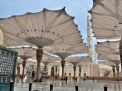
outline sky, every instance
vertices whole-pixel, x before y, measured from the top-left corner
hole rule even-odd
[[[15,15],[20,15],[24,14],[28,12],[38,12],[43,10],[43,8],[46,8],[51,10],[55,10],[62,9],[64,6],[65,8],[67,13],[72,16],[76,18],[74,20],[75,22],[78,26],[78,28],[82,36],[82,39],[83,37],[85,44],[86,42],[87,34],[86,30],[87,26],[87,22],[86,19],[87,21],[88,10],[92,8],[92,4],[93,4],[92,0],[1,0],[0,3],[0,9],[1,13],[0,14],[0,18],[5,18]],[[93,42],[92,47],[94,50],[94,46],[96,43],[95,38],[93,38]]]

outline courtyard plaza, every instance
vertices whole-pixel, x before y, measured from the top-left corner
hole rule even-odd
[[[75,86],[78,86],[78,90],[79,91],[104,91],[104,87],[107,86],[108,90],[106,91],[122,91],[122,82],[120,81],[109,81],[101,80],[103,81],[96,80],[92,81],[94,80],[87,80],[85,81],[81,80],[76,82],[70,81],[65,82],[67,81],[49,81],[37,83],[33,83],[32,86],[32,91],[50,91],[50,84],[53,84],[53,91],[73,91],[77,91],[77,90],[75,90]],[[17,91],[28,91],[29,87],[29,84],[27,83],[16,83],[14,87],[14,90]]]

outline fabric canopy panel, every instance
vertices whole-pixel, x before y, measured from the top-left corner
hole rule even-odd
[[[75,25],[73,21],[74,17],[70,16],[66,13],[64,8],[60,10],[50,10],[44,9],[43,11],[36,13],[27,13],[23,15],[8,17],[10,18],[1,19],[0,22],[0,27],[4,34],[5,40],[3,41],[8,41],[9,45],[9,46],[25,44],[31,44],[35,45],[40,48],[42,48],[42,47],[54,44],[55,45],[66,44],[71,45],[82,42],[82,40],[80,36],[80,34],[78,30],[77,25]],[[10,42],[10,38],[14,43],[9,43]],[[17,43],[15,42],[19,42],[19,44]],[[3,45],[7,44],[4,42],[5,44]]]
[[[98,58],[100,60],[114,60],[112,61],[120,60],[120,56],[119,55],[109,54],[105,53],[107,54],[100,55],[99,53]]]
[[[119,55],[119,41],[108,41],[106,42],[98,42],[96,46],[96,50],[98,54],[102,54],[102,55],[106,54],[110,53],[108,54]]]
[[[90,11],[90,12],[92,16],[92,24],[93,30],[95,34],[96,37],[99,38],[105,38],[109,39],[114,38],[120,38],[122,34],[120,33],[122,28],[121,24],[122,22],[122,17],[121,19],[122,15],[121,9],[122,7],[122,1],[118,0],[93,0],[93,7]]]
[[[117,65],[118,65],[122,62],[119,60],[109,60],[107,61],[112,62],[116,64]]]
[[[42,59],[43,63],[45,61],[55,62],[53,61],[58,61],[62,60],[58,57],[51,56],[45,53],[44,52]]]
[[[98,54],[98,59],[101,60],[107,60],[111,61],[109,60],[113,61],[120,60],[119,51],[119,41],[109,41],[105,42],[100,42],[99,44],[99,41],[96,47],[96,50]]]
[[[36,53],[35,49],[34,49],[30,47],[15,47],[17,48],[13,47],[15,48],[10,48],[18,52],[19,57],[20,57],[25,60],[30,59],[28,58],[33,58],[31,59],[35,58],[36,54]]]
[[[71,45],[63,44],[57,46],[53,45],[53,46],[43,48],[46,50],[46,51],[57,55],[64,59],[70,55],[75,54],[83,53],[87,53],[87,48],[84,43],[77,43],[79,44],[76,43],[75,45]]]
[[[99,68],[105,70],[111,71],[112,69],[112,67],[108,65],[103,64],[99,64]]]
[[[5,19],[0,19],[0,27],[3,32],[7,42],[8,43],[10,42],[10,40],[8,42],[7,39],[7,38],[10,39],[12,40],[11,41],[20,41],[20,43],[16,43],[19,45],[27,43],[26,44],[37,46],[35,47],[39,48],[36,50],[37,59],[36,80],[38,82],[40,79],[40,73],[39,75],[40,69],[40,64],[42,57],[43,52],[45,48],[44,47],[48,46],[48,47],[52,45],[53,46],[60,46],[64,44],[65,45],[75,45],[79,43],[83,43],[83,41],[78,30],[78,26],[76,25],[75,24],[73,20],[75,18],[71,16],[66,13],[65,8],[64,8],[60,10],[53,10],[43,9],[43,11],[36,13],[27,13],[23,15],[15,16],[10,17]],[[15,42],[14,44],[16,44]],[[9,45],[10,47],[10,44]],[[63,79],[63,76],[62,77]]]
[[[108,60],[99,60],[99,64],[108,65],[106,66],[110,66],[117,65],[115,63],[107,61]]]
[[[68,57],[64,60],[66,61],[73,64],[74,65],[78,64],[78,63],[82,62],[81,57]]]
[[[86,53],[87,52],[87,48],[84,43],[77,43],[79,44],[72,45],[64,44],[58,45],[54,45],[49,47],[45,47],[44,49],[49,52],[54,53],[60,52],[61,53],[76,53],[76,54],[81,52],[82,53]]]

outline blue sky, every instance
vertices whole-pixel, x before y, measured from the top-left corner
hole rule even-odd
[[[64,7],[66,7],[66,10],[68,14],[75,17],[75,19],[74,19],[76,24],[78,24],[78,29],[80,30],[83,37],[83,39],[87,40],[86,39],[86,22],[87,10],[91,8],[92,6],[92,0],[1,0],[0,3],[0,9],[1,13],[0,14],[0,18],[4,18],[9,17],[13,15],[21,15],[28,12],[38,12],[42,10],[43,8],[52,9],[50,10],[60,9]]]

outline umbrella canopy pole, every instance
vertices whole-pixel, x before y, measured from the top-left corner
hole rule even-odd
[[[36,75],[35,81],[38,82],[39,82],[40,78],[40,63],[42,59],[43,51],[43,49],[42,48],[38,48],[36,51],[37,64]]]
[[[120,57],[121,65],[121,72],[122,70],[122,38],[121,38],[119,46]]]
[[[55,76],[57,76],[58,66],[55,66]]]
[[[81,77],[81,67],[79,67],[79,77]]]
[[[23,82],[23,81],[25,74],[24,75],[25,71],[26,61],[27,60],[23,59],[22,68],[23,66],[22,75],[22,84]]]
[[[114,65],[112,66],[113,78],[115,78],[115,66]]]
[[[117,73],[117,77],[119,77],[119,65],[117,63],[116,67]]]
[[[61,61],[62,71],[62,80],[64,80],[64,70],[65,64],[65,60],[63,60]]]
[[[16,78],[17,76],[16,80],[17,78],[16,82],[19,82],[20,76],[20,67],[18,63],[17,67],[17,71]]]
[[[74,78],[76,78],[76,65],[73,65],[74,74]]]

